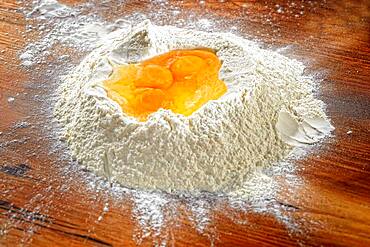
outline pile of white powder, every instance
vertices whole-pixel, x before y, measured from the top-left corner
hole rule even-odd
[[[36,89],[34,97],[40,105],[35,116],[39,121],[49,154],[58,153],[58,161],[47,166],[53,171],[40,174],[39,181],[47,181],[49,186],[31,191],[31,198],[24,206],[29,210],[53,217],[60,209],[58,202],[62,198],[69,202],[78,193],[84,193],[85,222],[94,222],[86,227],[85,235],[99,234],[95,227],[102,222],[109,223],[118,210],[125,217],[131,217],[133,228],[133,237],[138,245],[145,238],[153,239],[153,246],[164,246],[173,244],[179,237],[172,232],[180,232],[190,224],[198,233],[209,240],[211,246],[218,238],[219,231],[228,234],[216,218],[224,218],[236,224],[247,224],[249,228],[259,227],[259,221],[249,220],[249,213],[271,216],[286,227],[290,235],[304,234],[306,238],[313,223],[319,225],[320,221],[311,222],[304,219],[297,219],[294,207],[286,204],[285,198],[295,198],[305,184],[298,171],[307,168],[294,162],[307,152],[320,151],[319,145],[307,145],[320,139],[331,128],[322,111],[322,101],[313,100],[312,91],[317,91],[312,78],[303,76],[304,66],[299,62],[280,55],[273,51],[260,49],[258,44],[229,34],[216,34],[215,32],[231,32],[247,34],[244,20],[248,12],[248,8],[233,13],[237,18],[227,18],[215,12],[211,3],[199,0],[200,13],[193,9],[185,9],[175,1],[152,0],[145,4],[146,8],[130,12],[132,1],[121,0],[91,1],[67,5],[55,0],[21,1],[27,24],[26,32],[22,34],[27,44],[19,54],[20,64],[33,75],[32,82]],[[144,59],[172,48],[188,45],[192,49],[194,44],[213,47],[224,63],[220,76],[228,83],[229,91],[216,106],[228,107],[221,111],[223,119],[214,112],[215,103],[208,104],[198,118],[215,113],[214,117],[199,127],[201,119],[189,121],[168,114],[156,115],[163,122],[151,120],[151,125],[138,123],[132,118],[129,122],[118,106],[107,97],[101,87],[101,81],[111,72],[111,63],[121,63],[128,60]],[[235,180],[231,181],[228,194],[206,192],[194,195],[194,188],[200,184],[189,177],[179,176],[182,182],[187,178],[193,188],[186,193],[165,193],[126,188],[117,183],[110,183],[102,178],[82,169],[80,165],[70,161],[70,153],[60,141],[56,126],[44,126],[44,122],[52,119],[50,106],[54,106],[54,90],[61,83],[65,83],[56,92],[59,99],[56,113],[74,156],[93,171],[116,180],[109,172],[110,167],[115,168],[114,173],[120,173],[108,155],[108,162],[102,162],[96,155],[112,152],[120,155],[134,137],[128,138],[131,133],[139,137],[143,145],[160,143],[159,137],[164,138],[154,128],[164,124],[172,128],[163,132],[172,136],[168,145],[173,146],[183,139],[192,143],[203,143],[210,149],[219,145],[245,152],[245,157],[238,156],[240,164],[228,165],[229,169],[244,168],[245,180],[237,172],[227,171],[228,176],[235,173]],[[275,25],[270,38],[280,34],[274,20],[275,13],[282,14],[277,4],[268,14],[259,13],[258,17],[267,25]],[[150,25],[139,28],[131,28],[145,19],[149,19],[160,26],[164,24],[209,32],[213,34]],[[38,232],[40,225],[36,217],[27,227],[21,242],[32,241],[32,235]],[[25,227],[14,212],[9,210],[10,219],[6,221],[4,233],[17,227]],[[133,185],[121,175],[121,184],[152,189],[161,185],[160,181],[144,184],[140,181]],[[70,73],[79,58],[98,47],[75,71],[61,81],[56,75]],[[130,37],[142,29],[148,41],[142,52],[135,53],[139,44],[138,36]],[[129,40],[128,52],[111,52],[120,44]],[[127,163],[123,168],[130,169],[127,175],[133,175],[142,167]],[[191,164],[194,170],[210,168],[195,162]],[[132,143],[128,150],[143,149],[137,141]],[[154,174],[144,171],[143,176],[165,176],[161,173]],[[5,198],[14,196],[13,190],[5,190]],[[189,147],[179,145],[177,149],[189,153]],[[135,151],[130,151],[131,159],[139,159]],[[72,209],[77,205],[63,205],[63,210]],[[206,181],[208,187],[215,188],[214,181]],[[190,122],[199,123],[195,126],[181,127]],[[288,15],[293,9],[284,8],[284,15]],[[15,104],[14,97],[9,97],[9,104]],[[187,159],[178,151],[179,160]],[[245,92],[248,97],[236,98]],[[226,106],[233,101],[238,102],[233,106]],[[211,150],[207,157],[216,152]],[[160,118],[168,115],[172,118]],[[105,164],[107,173],[102,168]]]
[[[81,62],[77,68],[64,78],[58,92],[60,96],[55,108],[55,113],[63,128],[63,136],[68,143],[74,157],[83,165],[97,174],[128,187],[152,190],[199,192],[203,191],[237,193],[244,189],[248,180],[257,168],[271,165],[284,159],[295,147],[315,143],[332,129],[323,111],[323,103],[313,97],[314,84],[312,79],[303,75],[304,67],[300,62],[290,59],[272,51],[262,49],[255,43],[228,33],[211,33],[182,29],[171,26],[156,26],[146,21],[132,28],[119,29],[109,34],[97,48]],[[226,84],[229,90],[220,99],[208,102],[189,117],[184,116],[162,109],[150,115],[146,122],[141,122],[125,114],[117,103],[108,98],[101,84],[111,74],[113,66],[126,63],[136,62],[175,49],[183,49],[204,47],[213,49],[222,62],[220,77]]]

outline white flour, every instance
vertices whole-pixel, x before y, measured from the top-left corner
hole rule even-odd
[[[46,182],[61,181],[57,188],[47,187],[45,191],[35,190],[31,191],[32,199],[25,205],[33,212],[41,212],[47,215],[49,211],[58,212],[58,204],[54,202],[64,198],[74,198],[80,187],[88,200],[83,202],[86,211],[85,222],[95,222],[86,229],[86,235],[95,234],[99,238],[102,233],[96,230],[98,224],[111,222],[110,217],[118,217],[115,212],[111,214],[112,209],[118,210],[125,217],[132,217],[134,239],[139,245],[144,238],[155,239],[152,244],[156,246],[173,245],[181,235],[171,233],[174,229],[181,234],[183,227],[193,226],[200,234],[210,239],[210,245],[216,241],[218,233],[231,234],[222,227],[218,228],[219,222],[215,217],[230,220],[236,224],[246,224],[250,227],[260,228],[260,223],[247,218],[250,213],[271,216],[286,227],[290,234],[301,233],[306,237],[312,223],[317,225],[321,222],[308,222],[303,218],[297,220],[295,209],[284,203],[287,198],[293,198],[294,202],[305,184],[298,171],[307,167],[295,164],[295,160],[306,155],[298,150],[310,153],[320,151],[320,145],[305,145],[302,149],[281,143],[286,151],[292,150],[291,154],[292,160],[288,158],[257,170],[247,177],[241,188],[232,191],[226,196],[221,193],[202,193],[198,195],[191,193],[177,194],[128,189],[115,183],[110,184],[89,172],[84,172],[80,166],[69,160],[70,154],[63,146],[61,158],[50,169],[58,169],[57,173],[46,173],[39,178]],[[145,19],[149,19],[158,24],[165,24],[210,32],[230,31],[247,35],[244,19],[247,8],[232,14],[239,18],[230,19],[216,13],[208,2],[199,1],[200,12],[183,9],[180,2],[156,0],[148,2],[146,11],[141,9],[130,13],[125,11],[125,0],[89,1],[68,6],[53,0],[23,1],[23,11],[26,17],[27,25],[26,31],[23,35],[28,43],[19,58],[27,70],[33,74],[42,73],[44,80],[34,79],[35,84],[48,87],[48,92],[39,87],[34,98],[43,103],[39,110],[50,117],[50,106],[54,102],[49,95],[59,83],[53,80],[56,74],[65,73],[81,56],[99,46],[101,38],[108,46],[116,36],[107,34],[117,29],[126,29],[115,34],[130,32],[129,28]],[[297,121],[291,121],[290,116],[282,112],[277,128],[285,134],[279,134],[286,142],[299,146],[313,138],[317,140],[321,134],[302,120],[304,115],[307,119],[316,113],[307,113],[309,106],[320,111],[321,106],[305,104],[312,95],[313,83],[311,79],[302,76],[303,66],[298,62],[281,56],[273,52],[259,49],[255,43],[230,36],[235,41],[239,40],[244,51],[243,55],[251,66],[247,75],[251,89],[263,82],[273,86],[284,84],[305,85],[302,90],[291,85],[289,91],[283,85],[280,92],[285,94],[286,111],[291,113]],[[272,38],[280,35],[279,30],[274,23],[276,9],[271,9],[270,14],[260,16],[267,26],[274,25]],[[50,132],[44,133],[53,145],[47,147],[53,153],[60,149],[61,143],[54,138],[55,128],[51,127]],[[29,225],[22,241],[27,242],[38,229],[40,225],[36,222]],[[16,213],[9,212],[13,217],[5,223],[7,229],[23,226],[23,221],[18,222]],[[75,107],[84,108],[82,104],[75,99],[78,104],[71,106],[76,118],[69,123],[85,120],[87,115],[79,114]],[[76,92],[81,85],[76,80],[69,82],[69,90],[66,84],[65,88],[75,95],[84,91]],[[5,198],[14,196],[14,191],[10,189],[4,191]],[[264,142],[258,131],[254,139]],[[38,115],[41,127],[46,120]],[[242,75],[248,67],[234,73]],[[246,166],[253,162],[245,156]],[[78,130],[73,130],[69,126],[69,131],[78,135]],[[321,121],[314,123],[308,120],[312,125],[326,123]],[[94,69],[85,68],[85,75]],[[109,15],[112,22],[106,21],[107,12]],[[85,104],[95,104],[90,98]],[[54,213],[50,213],[51,218],[59,218]],[[302,96],[301,104],[294,101]],[[126,208],[126,200],[133,202]],[[90,135],[97,137],[94,129]],[[288,136],[293,136],[301,141],[296,141]],[[70,206],[71,211],[75,206],[73,202]],[[83,134],[74,141],[88,135]],[[289,9],[285,8],[285,13],[289,14]],[[13,140],[9,143],[17,142],[22,140]],[[270,91],[274,96],[278,92]],[[24,160],[15,160],[18,164]],[[233,65],[228,63],[223,68]],[[255,115],[247,117],[256,119]],[[109,220],[105,222],[107,213]],[[124,21],[116,20],[123,17]],[[99,216],[94,213],[101,211]],[[87,126],[92,123],[84,122]],[[80,99],[86,99],[86,95]]]
[[[74,71],[64,78],[64,84],[59,88],[60,98],[55,109],[56,115],[63,127],[63,134],[73,154],[79,162],[97,174],[118,182],[129,187],[152,190],[157,189],[168,191],[215,191],[237,193],[242,193],[246,181],[257,168],[270,165],[281,160],[289,154],[294,146],[300,146],[316,142],[332,129],[323,111],[323,103],[312,96],[314,83],[310,78],[303,75],[304,66],[299,62],[283,56],[275,52],[261,49],[254,43],[231,34],[217,33],[209,33],[180,29],[170,26],[158,27],[146,21],[131,29],[120,29],[112,33],[102,42],[101,46],[88,55]],[[228,85],[228,92],[218,100],[209,102],[188,118],[164,109],[152,114],[146,122],[140,122],[124,113],[118,104],[107,97],[101,82],[108,77],[112,71],[112,65],[138,61],[170,50],[204,47],[213,48],[223,63],[219,76]]]
[[[96,47],[100,40],[104,40],[107,34],[119,28],[126,28],[130,25],[127,21],[119,19],[113,23],[109,23],[96,16],[96,14],[92,12],[86,15],[81,14],[83,8],[72,8],[60,3],[55,0],[38,0],[33,3],[33,8],[25,13],[27,19],[35,19],[39,21],[36,26],[26,25],[26,32],[31,32],[35,30],[39,31],[43,38],[27,45],[23,53],[19,56],[23,66],[31,66],[37,64],[48,63],[49,56],[55,56],[62,60],[68,57],[68,55],[63,55],[55,54],[55,50],[51,51],[52,47],[60,45],[66,47],[78,49],[80,52],[89,51]],[[81,6],[86,8],[91,7],[87,2]]]

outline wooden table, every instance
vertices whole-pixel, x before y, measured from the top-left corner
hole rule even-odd
[[[210,15],[217,19],[236,24],[237,30],[241,35],[260,40],[269,48],[289,47],[289,56],[307,62],[309,73],[319,72],[323,78],[319,97],[327,103],[327,111],[336,129],[333,137],[326,141],[311,154],[296,163],[299,178],[305,183],[298,189],[293,189],[284,177],[280,180],[282,188],[276,200],[287,213],[290,219],[298,222],[298,228],[294,232],[273,215],[253,212],[245,213],[248,224],[239,224],[225,216],[229,213],[240,214],[227,208],[225,213],[215,212],[212,223],[217,234],[214,242],[216,246],[245,246],[249,245],[268,246],[307,245],[370,246],[370,45],[370,2],[365,0],[349,1],[340,0],[314,1],[226,1],[206,1],[203,5],[192,1],[170,1],[170,5],[176,6],[197,16]],[[97,220],[105,204],[111,200],[104,191],[91,191],[86,184],[79,182],[86,172],[66,175],[59,174],[63,167],[72,166],[67,159],[61,159],[50,131],[50,113],[40,114],[37,110],[42,108],[43,98],[36,95],[51,91],[47,88],[53,79],[46,76],[34,76],[45,70],[45,66],[41,65],[38,71],[24,70],[20,65],[18,54],[24,47],[29,37],[22,35],[26,22],[15,0],[1,0],[0,5],[0,203],[0,246],[133,246],[134,221],[131,217],[132,208],[129,200],[123,198],[121,203],[112,205],[101,220]],[[208,237],[197,232],[186,218],[179,216],[180,227],[171,229],[171,237],[167,245],[184,246],[207,246],[211,243]],[[156,5],[141,1],[128,1],[124,4],[115,7],[114,11],[123,15],[134,12],[151,13],[157,11]],[[151,246],[154,240],[150,237],[143,240],[142,245]],[[101,14],[109,19],[115,18],[106,11]],[[170,17],[163,17],[163,23],[171,22]]]

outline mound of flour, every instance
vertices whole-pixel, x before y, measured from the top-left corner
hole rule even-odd
[[[221,33],[210,33],[181,29],[170,26],[156,26],[147,21],[129,29],[115,31],[108,36],[101,45],[85,58],[75,70],[63,78],[63,83],[58,90],[59,99],[55,107],[55,114],[62,126],[62,133],[67,142],[74,157],[83,165],[97,174],[128,187],[152,190],[157,189],[167,191],[210,191],[231,192],[241,188],[246,180],[259,167],[268,166],[285,158],[295,147],[314,143],[331,131],[332,127],[325,116],[322,102],[313,97],[314,83],[312,79],[303,75],[304,66],[300,62],[290,59],[272,51],[262,49],[255,43],[231,34]],[[226,84],[229,90],[220,99],[208,102],[191,116],[187,117],[162,109],[150,115],[146,122],[140,122],[124,113],[117,103],[108,98],[101,84],[112,73],[112,67],[119,64],[135,62],[175,49],[199,48],[206,47],[214,50],[222,62],[220,77]]]

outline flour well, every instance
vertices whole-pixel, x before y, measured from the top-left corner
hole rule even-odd
[[[83,165],[97,174],[118,182],[125,186],[150,190],[179,191],[205,191],[235,193],[242,192],[247,180],[257,168],[271,165],[284,159],[295,147],[314,143],[331,131],[332,127],[324,114],[322,102],[313,97],[314,84],[312,79],[303,75],[304,67],[300,62],[290,59],[272,51],[262,49],[255,43],[227,33],[210,33],[176,28],[171,26],[156,26],[146,21],[132,28],[118,29],[112,33],[65,78],[58,91],[60,97],[55,108],[56,115],[63,127],[63,134],[75,158]],[[146,122],[140,122],[124,113],[117,103],[108,98],[101,84],[110,74],[114,65],[139,61],[175,49],[183,49],[204,47],[213,49],[223,63],[220,73],[220,78],[225,81],[229,91],[218,100],[209,102],[189,117],[184,116],[162,109],[150,115]]]

